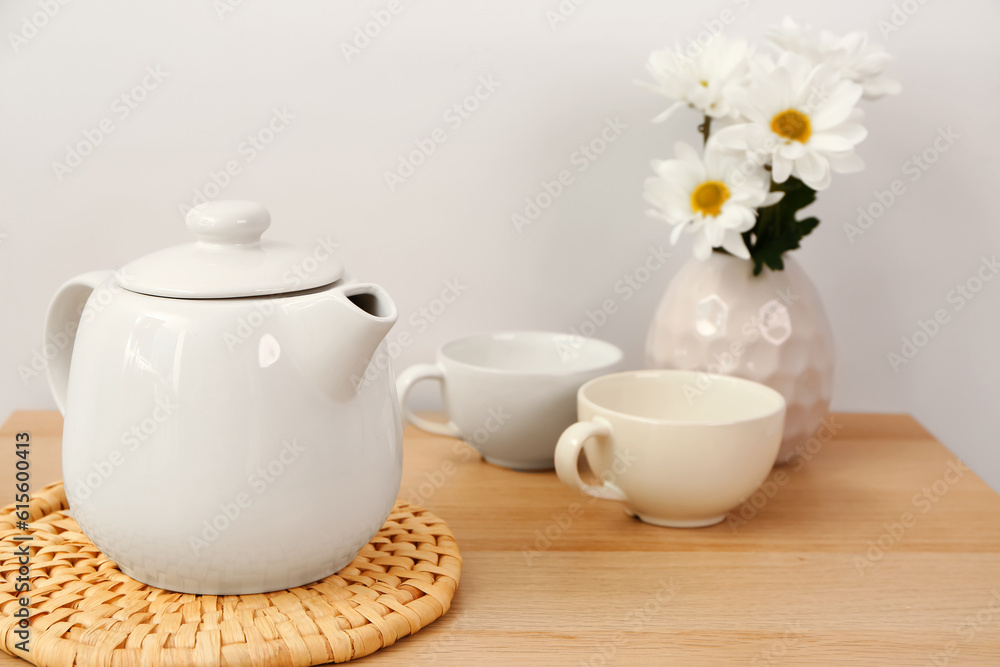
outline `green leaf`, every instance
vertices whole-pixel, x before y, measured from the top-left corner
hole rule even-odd
[[[765,265],[773,270],[782,270],[784,266],[782,256],[785,252],[799,248],[801,240],[815,229],[820,221],[813,216],[802,220],[797,219],[798,212],[815,201],[816,191],[806,185],[801,180],[790,176],[784,183],[777,184],[772,182],[770,191],[780,191],[786,193],[781,201],[771,206],[759,209],[756,223],[753,229],[744,233],[743,237],[754,263],[754,275],[760,274]]]

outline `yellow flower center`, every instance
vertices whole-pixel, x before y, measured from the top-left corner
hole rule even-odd
[[[718,216],[724,203],[729,199],[730,195],[729,189],[723,182],[717,181],[706,181],[697,186],[691,197],[691,205],[693,210],[707,216]]]
[[[811,125],[809,117],[805,114],[794,109],[788,109],[775,115],[771,122],[771,128],[773,132],[787,139],[798,141],[802,143],[807,142],[811,135]]]
[[[704,87],[708,87],[708,83],[707,80],[700,80],[700,85]]]

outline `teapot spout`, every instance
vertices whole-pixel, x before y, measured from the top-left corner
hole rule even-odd
[[[365,374],[375,352],[398,318],[398,311],[393,301],[382,287],[372,283],[347,283],[316,294],[318,298],[299,305],[290,324],[295,332],[298,363],[304,374],[315,382],[318,389],[334,400],[343,402],[352,399],[363,387]]]

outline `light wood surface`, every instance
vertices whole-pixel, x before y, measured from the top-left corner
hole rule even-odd
[[[803,461],[772,472],[768,494],[759,494],[722,525],[690,530],[657,528],[626,517],[618,503],[585,498],[559,483],[554,473],[517,473],[486,464],[463,443],[409,429],[405,433],[405,468],[400,497],[430,509],[450,523],[463,555],[462,580],[451,611],[426,629],[358,662],[363,664],[724,665],[1000,665],[1000,498],[909,416],[840,414],[833,416],[837,434]],[[12,500],[14,433],[27,430],[32,434],[32,474],[35,487],[59,478],[60,417],[51,412],[17,412],[0,428],[0,503]],[[0,667],[24,664],[0,653]]]

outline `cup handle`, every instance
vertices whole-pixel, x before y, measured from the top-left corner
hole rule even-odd
[[[585,441],[592,437],[611,436],[611,423],[600,417],[596,417],[591,421],[575,423],[564,431],[558,441],[555,453],[555,466],[558,478],[565,484],[577,488],[586,494],[598,498],[622,501],[626,500],[625,493],[606,480],[600,487],[585,483],[580,477],[578,469],[578,459]]]
[[[457,426],[452,422],[442,423],[425,419],[415,414],[408,408],[407,401],[408,394],[413,385],[421,380],[432,379],[444,383],[444,372],[437,364],[418,364],[408,368],[399,375],[396,381],[396,388],[401,410],[404,420],[426,432],[438,435],[461,438],[461,434]]]

